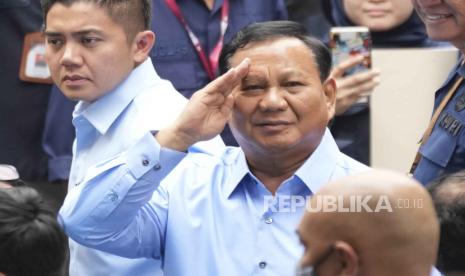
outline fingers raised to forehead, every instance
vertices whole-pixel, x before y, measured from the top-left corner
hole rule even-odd
[[[235,67],[230,69],[224,74],[216,79],[206,86],[207,92],[212,94],[219,93],[223,94],[225,96],[229,95],[232,91],[248,73],[250,64],[250,59],[246,58],[240,64]]]

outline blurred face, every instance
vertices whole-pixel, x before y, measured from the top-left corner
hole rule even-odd
[[[279,152],[290,150],[303,151],[307,153],[315,149],[320,142],[329,118],[334,112],[334,81],[330,80],[323,85],[319,77],[319,72],[312,53],[300,40],[293,38],[282,38],[268,41],[252,43],[237,51],[230,61],[231,66],[237,66],[246,56],[252,60],[249,73],[239,86],[233,92],[235,99],[235,104],[230,124],[234,135],[244,151]]]
[[[112,90],[127,77],[135,65],[134,56],[134,47],[128,43],[124,28],[113,21],[108,15],[105,9],[88,2],[80,1],[68,7],[58,3],[53,5],[46,17],[46,59],[51,71],[52,78],[67,98],[92,102],[98,99]]]
[[[462,0],[412,0],[416,10],[426,26],[428,35],[431,39],[438,40],[448,41],[460,49],[465,49],[465,2]]]
[[[413,4],[408,0],[342,0],[344,4],[344,10],[350,20],[357,25],[366,26],[372,31],[378,32],[381,31],[386,31],[394,28],[405,22],[411,15],[413,11]]]

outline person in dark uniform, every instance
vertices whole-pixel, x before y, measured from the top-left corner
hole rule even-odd
[[[2,0],[0,4],[0,34],[2,38],[0,45],[0,81],[1,85],[0,92],[0,163],[15,165],[23,179],[30,181],[40,181],[45,180],[47,175],[46,156],[41,146],[41,139],[50,87],[50,85],[24,81],[19,79],[20,66],[24,39],[27,34],[41,31],[42,21],[40,0],[20,0],[8,1]]]
[[[462,80],[465,75],[465,68],[462,58],[453,69],[443,85],[436,91],[435,98],[434,112],[430,124],[423,137],[419,151],[411,170],[415,178],[425,185],[445,173],[449,174],[465,168],[465,135],[464,131],[465,117],[465,84]],[[465,52],[465,2],[461,0],[413,0],[416,11],[425,24],[428,35],[431,39],[449,42],[460,50],[463,56]]]

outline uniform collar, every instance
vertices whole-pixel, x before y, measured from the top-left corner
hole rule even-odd
[[[330,181],[339,158],[340,152],[333,137],[327,128],[320,143],[316,149],[311,155],[297,171],[294,175],[300,179],[312,193],[316,192],[325,184]],[[230,148],[223,161],[227,164],[237,163],[233,168],[233,172],[225,188],[225,195],[228,199],[239,185],[243,185],[246,175],[248,174],[252,175],[247,164],[246,158],[243,151],[238,148]]]
[[[79,101],[73,114],[73,118],[83,116],[101,135],[105,134],[113,123],[136,96],[143,92],[146,88],[154,85],[161,80],[154,68],[151,59],[147,58],[144,62],[135,68],[123,82],[118,85],[115,89],[94,102],[90,103]]]

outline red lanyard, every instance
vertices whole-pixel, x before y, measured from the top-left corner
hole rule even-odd
[[[218,65],[219,56],[223,46],[223,42],[225,33],[228,26],[229,6],[229,0],[223,0],[223,5],[221,10],[220,31],[220,36],[218,41],[213,50],[207,58],[207,56],[198,38],[194,33],[183,16],[179,7],[175,0],[164,0],[172,12],[177,18],[183,26],[187,33],[201,61],[203,66],[209,77],[212,81],[215,78]]]

